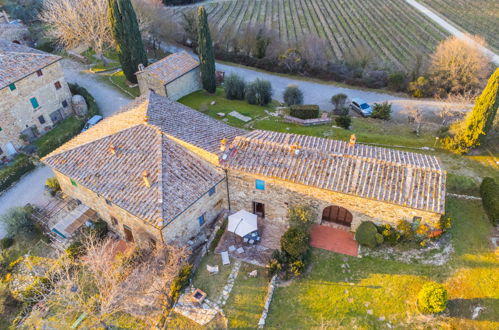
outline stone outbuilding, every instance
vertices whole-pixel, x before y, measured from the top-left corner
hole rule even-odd
[[[0,39],[0,115],[2,119],[0,123],[0,158],[13,156],[26,140],[32,140],[49,130],[58,122],[72,114],[71,99],[71,93],[64,77],[63,71],[60,63],[61,57],[8,41]]]
[[[148,92],[118,112],[75,138],[44,158],[43,162],[54,170],[64,192],[95,210],[117,232],[126,239],[144,244],[149,242],[184,243],[203,237],[204,225],[213,221],[222,209],[229,208],[233,211],[246,210],[257,214],[262,222],[286,227],[288,208],[298,205],[309,205],[318,213],[317,224],[353,231],[364,221],[372,221],[379,224],[395,224],[400,220],[422,223],[435,227],[445,210],[445,192],[446,174],[437,157],[358,144],[352,139],[348,142],[316,137],[256,130],[250,132],[231,126],[153,92]]]
[[[141,94],[153,91],[158,94],[169,98],[175,101],[195,91],[202,89],[201,76],[199,62],[185,51],[177,53],[174,53],[144,68],[142,66],[136,74]]]

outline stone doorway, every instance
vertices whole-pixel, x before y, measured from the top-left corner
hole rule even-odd
[[[253,202],[253,214],[256,214],[258,217],[265,218],[265,204],[257,202]]]
[[[322,217],[322,225],[339,225],[345,227],[350,228],[353,218],[352,214],[345,208],[336,205],[332,205],[327,207],[323,210]]]
[[[134,239],[132,231],[128,226],[125,225],[123,226],[124,230],[125,238],[127,242],[134,242]]]

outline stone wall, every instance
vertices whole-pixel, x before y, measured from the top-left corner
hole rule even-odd
[[[178,78],[166,85],[167,96],[171,99],[175,101],[191,93],[202,89],[201,77],[200,68],[198,67]]]
[[[79,200],[84,204],[97,212],[100,218],[107,222],[110,229],[125,240],[124,225],[131,229],[135,242],[140,246],[146,247],[153,242],[160,244],[163,242],[160,229],[153,226],[136,217],[113,203],[108,204],[105,198],[99,195],[76,182],[76,187],[72,184],[70,178],[57,171],[54,171],[64,193],[74,198]],[[118,221],[116,225],[110,218],[113,217]]]
[[[188,240],[202,232],[204,227],[212,223],[217,217],[222,210],[228,208],[227,202],[226,183],[225,179],[215,186],[215,193],[210,197],[208,191],[198,200],[176,218],[169,224],[163,228],[164,239],[166,243],[176,243],[185,244]],[[205,223],[200,226],[199,217],[204,214]]]
[[[253,213],[253,202],[265,203],[265,218],[270,221],[285,223],[288,208],[293,205],[310,205],[317,214],[316,222],[320,223],[323,210],[328,206],[335,205],[348,209],[353,214],[352,229],[354,232],[362,221],[372,221],[379,224],[384,223],[395,225],[400,220],[412,221],[414,216],[422,217],[422,223],[427,223],[433,227],[440,220],[440,214],[418,210],[398,205],[330,191],[270,178],[252,175],[237,171],[230,170],[228,175],[231,206],[233,210],[244,209]],[[255,185],[255,179],[263,180],[265,184],[265,190],[256,190]]]
[[[165,87],[163,83],[153,76],[144,71],[143,71],[135,73],[137,77],[139,88],[141,95],[145,94],[149,91],[151,90],[155,92],[157,94],[163,96],[167,96]]]
[[[5,145],[10,142],[17,148],[22,146],[23,142],[19,137],[22,131],[29,127],[36,126],[40,135],[52,128],[54,124],[50,118],[50,114],[57,110],[61,109],[65,117],[72,113],[71,104],[71,93],[64,77],[63,71],[60,62],[58,61],[42,69],[43,76],[38,76],[35,72],[15,83],[16,89],[12,91],[8,86],[0,90],[0,115],[2,119],[0,123],[0,147],[5,153]],[[38,100],[39,108],[33,109],[30,99],[34,97]],[[57,90],[54,84],[59,81],[61,88]],[[68,104],[67,108],[63,108],[62,103],[65,100]],[[39,119],[41,115],[46,122],[42,124]]]

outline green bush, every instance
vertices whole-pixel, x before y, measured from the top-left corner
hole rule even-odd
[[[272,100],[272,87],[270,82],[266,80],[256,79],[255,81],[247,85],[245,92],[246,99],[249,104],[254,104],[263,106],[269,104]]]
[[[348,97],[346,94],[340,93],[331,97],[331,102],[334,106],[334,110],[337,112],[340,111],[345,108],[345,104]]]
[[[230,100],[234,99],[239,100],[243,100],[245,97],[245,93],[246,83],[239,75],[232,73],[225,79],[224,86],[225,97]]]
[[[86,118],[90,118],[96,115],[101,115],[100,109],[92,95],[83,87],[82,87],[77,84],[74,84],[68,83],[70,90],[73,95],[77,94],[83,96],[87,104],[88,108],[88,113]]]
[[[287,215],[289,222],[295,225],[298,225],[309,224],[314,221],[314,220],[317,216],[317,215],[310,206],[304,205],[296,205],[298,206],[293,206],[288,209],[288,213]]]
[[[447,292],[443,285],[433,282],[427,282],[422,288],[418,294],[418,308],[422,313],[429,314],[434,314],[439,313],[445,310],[447,302]]]
[[[387,87],[391,90],[396,91],[404,91],[406,88],[407,82],[407,78],[404,72],[395,72],[388,75],[387,83]]]
[[[46,180],[45,184],[48,188],[52,196],[56,196],[54,195],[61,190],[60,184],[59,183],[56,177],[51,177]]]
[[[31,217],[33,210],[29,205],[24,207],[17,207],[9,209],[5,214],[0,217],[0,222],[4,222],[5,229],[10,237],[16,237],[19,235],[28,235],[28,238],[36,233],[37,229],[34,222]]]
[[[351,117],[348,115],[341,115],[337,117],[336,116],[335,121],[336,125],[345,129],[349,129],[351,125]]]
[[[303,104],[303,92],[295,85],[289,85],[285,90],[283,94],[283,98],[286,105],[290,106],[295,105],[299,105]]]
[[[31,160],[30,158],[24,155],[20,155],[14,160],[13,164],[0,168],[0,193],[8,188],[14,183],[18,181],[23,175],[29,172],[35,168],[35,164]]]
[[[84,120],[79,119],[75,116],[71,116],[58,123],[53,129],[45,134],[39,138],[34,142],[37,148],[37,153],[40,158],[48,154],[63,144],[70,140],[75,136],[80,133],[84,125]]]
[[[13,245],[14,241],[14,239],[10,237],[5,237],[1,239],[0,240],[0,247],[3,249],[7,249]]]
[[[415,235],[413,227],[409,221],[404,220],[400,220],[397,224],[396,229],[397,227],[397,230],[401,235],[402,240],[410,241],[413,240]]]
[[[100,219],[96,220],[98,221],[93,221],[93,226],[89,227],[84,227],[84,230],[95,236],[97,238],[102,239],[106,236],[108,232],[108,228],[107,224],[104,220]]]
[[[216,247],[217,247],[219,242],[227,227],[227,219],[225,219],[222,223],[219,229],[218,229],[212,242],[211,242],[209,250],[212,252],[215,251]]]
[[[289,228],[284,234],[281,238],[280,242],[281,246],[281,250],[286,253],[294,260],[303,260],[308,251],[309,247],[309,234],[304,226],[296,226],[296,225]]]
[[[499,185],[494,179],[490,177],[485,177],[480,186],[480,193],[482,200],[483,207],[491,222],[495,225],[499,223]]]
[[[380,239],[379,236],[382,236],[378,232],[376,225],[370,221],[366,221],[361,223],[357,230],[355,234],[355,238],[357,242],[361,245],[374,248],[381,243],[378,243]]]
[[[320,114],[320,110],[318,105],[294,105],[290,107],[290,116],[291,116],[302,119],[311,119],[318,118]]]
[[[386,102],[380,103],[382,104],[375,103],[373,107],[373,110],[371,116],[373,118],[385,120],[389,120],[391,118],[392,108],[392,104],[389,103],[385,101]]]
[[[84,255],[85,251],[84,246],[80,241],[74,241],[65,249],[67,255],[71,260],[75,260],[81,256]]]
[[[172,303],[176,301],[178,298],[180,294],[181,290],[183,290],[189,283],[189,281],[192,269],[192,265],[188,264],[187,263],[180,271],[178,275],[172,282],[170,289],[169,295]]]

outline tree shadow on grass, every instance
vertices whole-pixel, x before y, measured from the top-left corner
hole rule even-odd
[[[467,319],[473,319],[473,315],[475,308],[479,307],[483,308],[478,314],[475,319],[481,321],[488,321],[499,322],[499,313],[497,313],[499,306],[499,299],[489,298],[475,298],[473,299],[453,299],[448,301],[447,306],[449,312],[449,316],[451,317]]]

